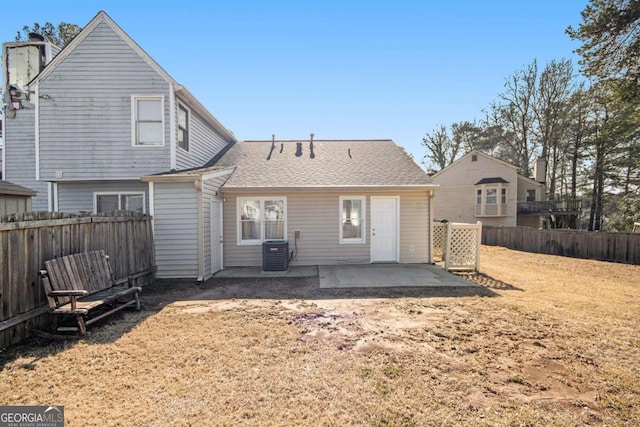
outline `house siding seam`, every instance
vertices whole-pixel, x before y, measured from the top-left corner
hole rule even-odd
[[[277,193],[261,193],[255,197],[287,196],[287,237],[290,252],[295,250],[295,231],[299,230],[301,235],[297,243],[298,252],[294,257],[290,265],[327,265],[343,263],[370,263],[370,242],[371,196],[400,196],[399,258],[401,263],[425,263],[429,261],[429,223],[430,225],[428,191],[396,192],[367,192],[346,190],[308,193],[291,192]],[[223,207],[224,229],[224,266],[262,266],[262,249],[260,245],[237,245],[237,220],[236,199],[241,195],[225,192],[225,202]],[[365,195],[367,199],[366,226],[366,244],[339,244],[339,196],[358,196]],[[251,197],[243,192],[242,197]]]
[[[193,182],[174,183],[155,182],[154,187],[154,231],[156,253],[157,273],[157,278],[195,278],[199,277],[198,264],[199,255],[198,240],[198,193]]]
[[[168,170],[170,165],[170,155],[169,84],[148,64],[105,22],[101,22],[38,86],[39,94],[49,96],[39,102],[40,114],[40,179],[52,181],[58,180],[61,172],[63,180],[105,180],[137,177]],[[164,96],[164,146],[142,147],[132,145],[132,95],[151,95]]]

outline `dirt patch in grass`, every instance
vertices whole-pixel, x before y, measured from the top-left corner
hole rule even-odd
[[[68,425],[334,425],[407,426],[432,425],[639,425],[640,417],[640,267],[525,253],[494,247],[482,247],[482,273],[466,277],[484,286],[477,289],[459,288],[320,290],[317,279],[212,280],[204,284],[159,282],[144,289],[144,311],[126,313],[93,330],[91,338],[73,342],[35,341],[0,352],[0,404],[64,404]]]

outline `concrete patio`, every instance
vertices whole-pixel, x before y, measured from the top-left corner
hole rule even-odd
[[[291,266],[288,271],[265,272],[259,267],[232,267],[216,273],[215,278],[249,278],[298,277],[319,277],[320,288],[324,289],[339,288],[431,287],[476,287],[479,286],[446,271],[441,267],[435,265],[419,264],[358,264],[352,265]]]

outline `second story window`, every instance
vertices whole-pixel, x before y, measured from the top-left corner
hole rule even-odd
[[[132,130],[133,136],[133,145],[138,146],[160,146],[164,145],[164,123],[163,96],[134,96],[132,99],[134,129]]]
[[[178,147],[186,151],[189,151],[189,112],[183,105],[178,105]]]

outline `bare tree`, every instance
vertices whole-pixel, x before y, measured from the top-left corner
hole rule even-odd
[[[440,125],[434,129],[431,133],[427,133],[423,140],[422,144],[427,150],[423,159],[423,163],[429,170],[434,172],[443,169],[454,161],[458,156],[461,146],[460,140],[455,141],[449,133],[446,126]]]
[[[535,60],[523,69],[517,71],[505,81],[505,91],[498,96],[499,101],[491,105],[492,112],[491,116],[495,121],[494,125],[501,126],[512,138],[504,140],[499,152],[500,157],[511,162],[519,167],[522,174],[530,176],[530,165],[533,158],[535,145],[534,132],[536,85],[538,73],[537,61]]]

